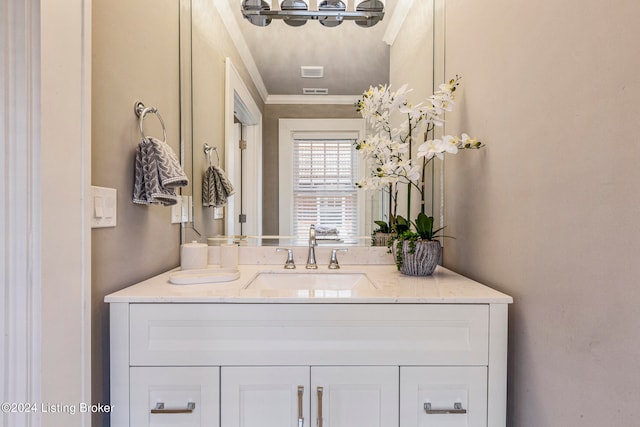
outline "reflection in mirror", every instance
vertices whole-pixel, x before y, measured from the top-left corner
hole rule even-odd
[[[370,85],[389,84],[396,88],[406,83],[413,89],[409,100],[419,103],[433,93],[434,83],[444,81],[442,58],[443,46],[441,20],[443,0],[399,0],[386,2],[384,19],[369,28],[351,23],[330,28],[314,23],[296,27],[275,19],[266,27],[256,26],[243,17],[238,0],[181,0],[182,8],[189,8],[181,27],[181,49],[183,154],[192,161],[185,167],[192,176],[192,187],[186,192],[192,199],[192,221],[184,227],[183,240],[199,239],[214,244],[237,240],[246,245],[307,244],[303,231],[283,230],[282,219],[288,217],[281,202],[282,188],[294,178],[282,176],[282,153],[282,149],[281,120],[361,119],[353,104]],[[204,143],[216,148],[221,160],[220,167],[236,191],[222,208],[203,205],[203,179],[210,163],[204,151]],[[387,220],[384,196],[369,193],[363,200],[356,228],[329,244],[370,244],[375,220]],[[431,162],[436,168],[429,173],[431,181],[427,210],[443,224],[441,187],[442,163]],[[314,73],[311,78],[303,78],[301,69],[309,65]],[[366,165],[358,170],[360,178],[368,173]],[[303,95],[303,93],[328,93],[324,95]],[[327,224],[330,233],[334,225]],[[336,131],[324,128],[315,130]]]

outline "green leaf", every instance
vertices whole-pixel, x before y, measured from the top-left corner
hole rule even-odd
[[[385,221],[377,220],[373,222],[377,225],[378,225],[379,229],[378,231],[382,232],[383,233],[389,233],[390,228],[389,227],[389,226]]]
[[[435,235],[439,232],[443,230],[446,227],[442,227],[438,229],[433,231],[432,234]]]
[[[428,240],[432,240],[434,234],[433,229],[434,218],[427,215],[421,212],[413,223],[417,233],[420,237],[420,238]]]
[[[409,222],[403,217],[401,216],[397,216],[396,218],[395,231],[399,234],[400,234],[408,230],[409,230],[410,226]]]

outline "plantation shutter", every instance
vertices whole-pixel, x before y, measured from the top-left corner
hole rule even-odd
[[[338,229],[338,237],[353,236],[357,235],[357,207],[358,197],[355,185],[357,174],[357,155],[353,145],[354,139],[294,139],[293,160],[293,231],[295,235],[304,238],[308,236],[310,224]]]

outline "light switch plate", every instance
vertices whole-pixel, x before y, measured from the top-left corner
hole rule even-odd
[[[115,189],[95,186],[92,186],[92,194],[91,198],[92,208],[91,227],[94,228],[115,227],[117,224],[117,190]]]
[[[192,221],[192,196],[183,195],[178,198],[178,204],[171,206],[171,224],[182,223],[186,223]]]
[[[174,224],[181,223],[182,217],[182,202],[180,197],[177,204],[171,206],[171,223]]]

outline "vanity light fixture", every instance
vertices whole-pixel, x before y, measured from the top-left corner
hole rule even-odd
[[[257,26],[266,26],[270,24],[273,18],[262,14],[262,12],[270,11],[272,8],[272,0],[241,0],[242,4],[243,16],[253,24]],[[244,11],[251,11],[252,13],[248,14]]]
[[[317,20],[325,27],[334,27],[341,24],[345,20],[351,20],[361,27],[371,27],[384,18],[384,12],[385,0],[318,0],[312,4],[317,6],[317,10],[310,10],[310,6],[310,0],[283,0],[278,4],[279,0],[241,0],[241,9],[243,16],[253,24],[259,26],[268,26],[273,19],[281,19],[290,26],[302,26],[309,20]],[[353,5],[353,11],[346,5]]]
[[[346,7],[345,3],[341,0],[322,0],[319,5],[319,12],[346,12]],[[318,19],[320,23],[324,26],[329,27],[334,27],[340,25],[344,19],[339,19],[339,16],[332,20],[330,16],[325,16]]]
[[[305,12],[309,10],[308,0],[283,0],[280,7],[282,11],[295,12],[299,11],[301,12]],[[287,24],[295,27],[304,25],[306,23],[306,19],[301,19],[297,17],[286,17],[282,20]]]
[[[384,0],[355,0],[355,7],[356,11],[365,12],[384,12]],[[383,16],[373,15],[369,18],[361,19],[355,21],[358,26],[365,27],[370,27],[376,25],[382,18]]]

